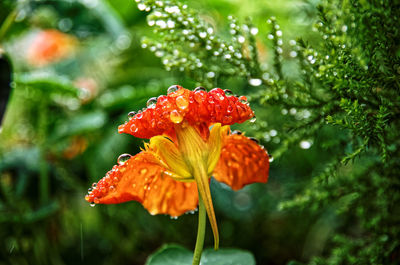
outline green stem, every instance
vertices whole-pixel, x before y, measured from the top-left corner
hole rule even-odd
[[[48,120],[48,114],[47,110],[48,106],[46,100],[43,100],[40,104],[39,112],[38,125],[38,135],[40,155],[40,163],[39,167],[40,173],[39,189],[40,195],[40,200],[42,204],[48,203],[49,193],[49,183],[48,166],[46,158],[47,149],[46,144],[47,130]]]
[[[17,8],[16,8],[11,12],[9,14],[0,27],[0,43],[2,40],[13,23],[14,22],[17,15]]]
[[[203,200],[202,199],[200,195],[199,196],[199,214],[198,229],[196,243],[192,265],[198,265],[200,264],[201,256],[203,248],[205,235],[206,225],[206,211]]]

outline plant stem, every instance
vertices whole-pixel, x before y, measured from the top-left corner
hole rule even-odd
[[[200,195],[199,196],[199,214],[198,229],[196,243],[192,265],[199,265],[200,263],[202,251],[203,249],[206,226],[206,212],[205,208],[204,203]]]
[[[48,203],[49,193],[49,183],[48,166],[46,158],[47,149],[46,142],[47,132],[48,120],[47,122],[48,117],[48,113],[47,111],[48,105],[46,100],[43,100],[40,104],[39,112],[38,131],[39,144],[40,156],[40,163],[39,167],[40,173],[40,180],[39,184],[40,200],[42,204]]]
[[[14,10],[10,12],[0,27],[0,43],[13,23],[14,22],[17,15],[17,8],[14,9]]]

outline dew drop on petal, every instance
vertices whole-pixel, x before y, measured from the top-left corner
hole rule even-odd
[[[178,96],[180,97],[177,97],[175,101],[176,101],[176,104],[179,109],[184,110],[189,106],[189,102],[188,99],[182,96]]]
[[[91,207],[95,207],[93,206],[97,205],[93,202],[91,202],[90,205]]]
[[[122,154],[118,157],[117,162],[119,165],[123,165],[126,162],[131,158],[131,155],[129,154]]]
[[[174,86],[170,86],[167,91],[167,94],[170,94],[177,91],[179,88],[177,85],[172,85]]]
[[[196,102],[201,103],[205,100],[206,96],[205,98],[205,93],[201,90],[199,90],[194,93],[194,98]]]
[[[194,92],[201,91],[205,91],[207,90],[203,87],[200,86],[196,88],[195,87]]]
[[[242,133],[242,132],[238,130],[236,130],[232,131],[232,134],[235,135],[241,135]]]
[[[170,120],[174,123],[178,123],[182,122],[183,118],[183,117],[177,110],[173,110],[170,114]]]
[[[269,155],[269,161],[270,163],[274,161],[274,157],[271,155]]]
[[[138,130],[137,126],[134,124],[132,124],[130,128],[130,131],[134,133],[136,133]]]
[[[133,118],[136,114],[136,112],[134,111],[132,111],[128,113],[128,117],[129,119]]]
[[[247,104],[248,103],[247,98],[248,97],[242,96],[239,97],[239,102],[244,103],[242,104]]]
[[[233,119],[232,116],[224,116],[222,121],[224,124],[228,124],[232,122]]]
[[[223,90],[226,96],[232,96],[233,94],[233,92],[232,91],[228,89],[225,89]]]
[[[253,116],[250,120],[251,124],[252,123],[256,122],[256,116]]]
[[[157,102],[157,98],[155,97],[153,97],[149,99],[146,104],[147,108],[155,108]]]
[[[253,141],[258,144],[259,144],[259,140],[255,138],[251,137],[248,138]]]

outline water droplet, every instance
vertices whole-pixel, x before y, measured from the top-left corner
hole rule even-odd
[[[215,73],[213,72],[209,72],[206,74],[207,78],[214,78],[215,77]],[[217,53],[216,57],[218,55]]]
[[[96,188],[97,187],[97,183],[93,183],[92,186],[92,188]]]
[[[231,132],[233,133],[231,134],[236,135],[242,135],[242,132],[238,130],[235,130]]]
[[[178,216],[170,216],[170,219],[177,220],[178,218]]]
[[[253,141],[258,144],[259,144],[259,140],[253,137],[249,137],[249,139]]]
[[[207,35],[207,33],[205,32],[200,32],[199,34],[200,38],[205,38]]]
[[[145,4],[141,3],[138,4],[138,8],[140,11],[144,11],[145,10],[147,6]]]
[[[122,165],[129,160],[132,156],[129,154],[122,154],[118,157],[117,162],[120,165]]]
[[[277,36],[282,36],[282,31],[280,30],[279,29],[276,33]]]
[[[256,35],[258,32],[258,28],[254,27],[250,29],[250,33],[253,35]]]
[[[225,54],[224,57],[226,59],[231,59],[232,58],[231,54]]]
[[[308,149],[312,146],[312,142],[307,140],[304,140],[299,143],[300,147],[300,148],[304,149]]]
[[[206,92],[203,90],[197,90],[199,91],[195,91],[194,96],[195,101],[199,103],[202,103],[206,98]]]
[[[134,111],[132,111],[128,113],[128,118],[130,119],[134,117],[137,113]]]
[[[179,87],[176,85],[172,85],[174,86],[170,86],[167,91],[167,94],[170,94],[177,91],[178,89],[179,91]]]
[[[293,58],[297,56],[297,52],[296,51],[292,51],[288,54],[291,55],[289,56]]]
[[[223,90],[226,96],[232,96],[233,94],[233,92],[232,91],[228,89],[225,89]]]
[[[279,133],[275,130],[274,129],[270,130],[269,135],[270,133],[270,136],[274,137]]]
[[[243,36],[238,36],[238,42],[240,43],[244,43],[245,41],[245,37]]]
[[[136,133],[138,131],[138,127],[134,124],[132,124],[130,128],[130,131],[134,133]]]
[[[155,108],[157,102],[157,98],[155,97],[153,97],[149,99],[146,104],[147,108]]]
[[[240,96],[239,98],[239,102],[244,104],[248,104],[247,97],[244,96]]]
[[[174,123],[178,123],[182,122],[183,118],[183,114],[182,116],[177,110],[173,110],[170,114],[170,120]]]
[[[179,109],[184,110],[189,106],[189,102],[188,99],[183,96],[178,96],[180,97],[177,97],[175,101],[176,101],[176,104]]]
[[[251,124],[252,123],[256,122],[256,116],[253,116],[250,120]]]
[[[269,155],[269,161],[270,163],[274,161],[274,157],[271,155]]]
[[[112,192],[116,189],[115,188],[112,184],[109,188],[109,191]]]
[[[200,86],[196,88],[195,87],[194,92],[201,91],[205,91],[207,90],[203,87]]]
[[[90,205],[92,207],[96,206],[97,205],[93,202],[91,202]]]
[[[252,86],[260,86],[262,84],[262,80],[257,78],[253,78],[249,79],[249,84]]]
[[[222,121],[224,124],[228,124],[231,123],[233,118],[231,117],[233,116],[224,116]]]

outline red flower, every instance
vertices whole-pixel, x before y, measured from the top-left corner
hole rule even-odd
[[[133,114],[129,121],[119,127],[119,132],[131,134],[137,137],[151,139],[142,151],[134,156],[126,155],[120,155],[118,163],[91,189],[86,197],[87,202],[104,204],[119,203],[133,200],[141,202],[146,209],[152,214],[168,214],[172,216],[177,216],[197,208],[200,195],[204,203],[213,230],[216,249],[218,245],[218,231],[209,186],[209,180],[211,176],[237,190],[248,184],[256,182],[267,182],[269,169],[269,158],[265,149],[252,139],[238,133],[231,133],[229,125],[236,123],[241,123],[253,117],[254,113],[250,108],[246,98],[233,96],[229,90],[223,90],[216,88],[207,92],[202,87],[191,91],[178,86],[169,87],[168,95],[150,99],[146,110]]]

